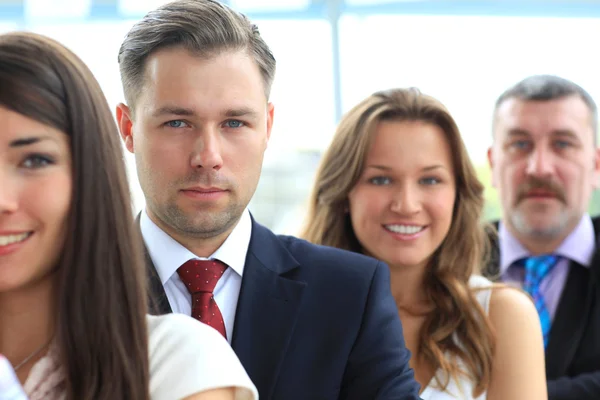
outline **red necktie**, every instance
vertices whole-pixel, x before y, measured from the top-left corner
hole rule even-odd
[[[192,316],[202,322],[215,328],[227,339],[224,321],[222,315],[214,298],[213,291],[218,281],[228,266],[217,260],[196,260],[192,259],[183,264],[177,271],[184,284],[192,296]]]

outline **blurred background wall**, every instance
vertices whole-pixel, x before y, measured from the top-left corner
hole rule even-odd
[[[248,15],[256,24],[277,58],[278,67],[272,95],[276,110],[272,139],[267,150],[262,178],[250,208],[257,219],[279,233],[296,233],[304,215],[305,205],[320,155],[327,146],[342,114],[373,91],[394,87],[415,86],[441,100],[456,118],[472,158],[487,189],[486,218],[499,217],[498,196],[491,187],[485,151],[491,142],[491,117],[495,98],[506,88],[527,75],[545,73],[561,75],[583,86],[600,104],[600,59],[598,45],[600,34],[600,0],[395,0],[229,0],[224,2]],[[0,31],[29,30],[53,37],[69,47],[87,63],[98,79],[112,108],[123,99],[118,70],[117,55],[120,44],[129,28],[148,11],[167,1],[160,0],[0,0]],[[136,212],[144,206],[143,195],[137,181],[133,156],[127,153],[128,169]],[[600,197],[596,192],[590,208],[592,214],[600,213]]]

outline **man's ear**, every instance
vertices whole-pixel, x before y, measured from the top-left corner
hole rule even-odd
[[[600,148],[596,148],[594,154],[594,175],[593,188],[596,189],[600,188]]]
[[[487,157],[489,166],[492,172],[491,175],[491,183],[492,187],[496,188],[496,184],[497,184],[495,177],[494,170],[493,148],[491,146],[487,151]]]
[[[267,106],[267,139],[267,143],[269,141],[272,129],[274,117],[274,107],[273,103],[269,102]]]
[[[132,121],[131,111],[129,107],[123,103],[119,103],[116,108],[116,117],[119,130],[123,141],[128,151],[134,154],[133,124],[133,119]]]

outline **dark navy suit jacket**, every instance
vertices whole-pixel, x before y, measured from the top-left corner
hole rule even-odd
[[[235,319],[232,346],[259,392],[261,400],[323,400],[327,399],[362,400],[387,399],[391,400],[418,399],[419,386],[408,364],[410,355],[406,347],[396,305],[390,290],[389,271],[386,265],[372,258],[346,251],[315,245],[293,237],[279,236],[253,221],[252,231]],[[154,313],[170,313],[171,308],[151,260],[147,257],[152,300],[155,305]]]

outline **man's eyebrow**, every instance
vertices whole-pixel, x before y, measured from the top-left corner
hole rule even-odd
[[[184,116],[195,116],[196,114],[193,109],[175,106],[165,106],[157,109],[152,113],[153,118],[159,117],[167,115]],[[240,108],[232,108],[225,111],[223,115],[228,118],[244,117],[255,118],[258,116],[258,112],[253,109],[249,107],[242,107]]]
[[[508,131],[508,136],[531,136],[529,132],[525,130],[518,128],[513,128]]]
[[[254,109],[247,107],[240,107],[242,108],[228,109],[224,114],[225,117],[233,118],[238,117],[247,117],[254,118],[258,116],[258,111],[257,113]]]
[[[567,137],[574,140],[579,141],[579,138],[576,133],[569,129],[557,129],[552,132],[552,136]]]
[[[196,114],[192,109],[174,106],[166,106],[156,109],[152,114],[154,118],[167,115],[188,116],[193,116]]]

